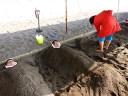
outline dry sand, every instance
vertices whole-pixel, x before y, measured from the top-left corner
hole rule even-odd
[[[51,45],[51,41],[55,40],[56,39],[60,41],[63,41],[68,39],[82,34],[87,33],[93,30],[95,30],[95,28],[91,26],[88,20],[89,17],[96,14],[93,13],[99,13],[97,12],[90,12],[86,13],[83,13],[75,14],[71,16],[68,16],[68,34],[66,34],[65,29],[65,17],[48,19],[41,18],[40,20],[40,24],[41,28],[43,31],[42,33],[38,33],[36,32],[37,26],[37,21],[36,19],[29,21],[19,21],[21,22],[15,21],[4,24],[0,24],[0,62],[7,59],[8,58],[12,58],[32,51],[35,50]],[[44,42],[42,45],[38,45],[36,40],[35,37],[36,34],[40,34],[44,36]],[[127,12],[124,12],[119,14],[119,22],[126,19],[128,17]],[[60,35],[57,37],[51,37],[50,33],[56,34]],[[113,15],[116,17],[116,14]]]
[[[32,21],[27,21],[17,22],[19,21],[10,22],[6,24],[1,24],[0,27],[0,62],[8,58],[10,58],[21,55],[22,54],[45,47],[51,45],[51,42],[56,39],[60,41],[62,41],[73,37],[90,31],[95,29],[89,24],[87,17],[88,19],[89,17],[92,13],[91,13],[87,15],[85,14],[78,15],[80,14],[78,14],[71,16],[68,17],[68,34],[66,34],[65,29],[65,17],[48,19],[41,18],[40,21],[40,25],[43,32],[39,33],[36,32],[37,26],[37,19],[31,20]],[[36,34],[40,34],[44,36],[44,42],[42,45],[38,45],[36,40],[35,37]],[[57,37],[53,37],[50,35],[51,33],[60,35]]]

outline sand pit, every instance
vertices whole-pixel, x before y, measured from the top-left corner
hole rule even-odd
[[[43,78],[42,77],[39,73],[39,72],[38,68],[32,66],[31,64],[35,63],[32,61],[33,62],[28,62],[22,59],[22,61],[19,60],[18,65],[14,67],[9,69],[5,69],[0,71],[0,92],[1,96],[53,96],[52,93],[52,92],[47,86],[44,82]],[[31,58],[29,59],[33,59],[33,60],[35,59]]]
[[[115,34],[112,42],[109,49],[107,51],[106,49],[104,53],[96,53],[95,50],[99,48],[97,40],[97,33],[94,33],[93,35],[73,40],[62,45],[60,49],[55,49],[51,47],[51,46],[44,50],[34,54],[30,56],[25,57],[18,60],[18,65],[13,68],[9,69],[0,70],[0,94],[2,94],[2,96],[52,96],[53,94],[56,96],[128,96],[128,40],[128,28],[122,25],[122,31],[119,32]]]

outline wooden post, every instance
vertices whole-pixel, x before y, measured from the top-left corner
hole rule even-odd
[[[67,32],[67,0],[65,0],[65,9],[66,15],[65,19],[66,23],[66,34]]]

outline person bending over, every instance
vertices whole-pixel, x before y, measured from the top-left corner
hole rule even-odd
[[[103,11],[97,15],[90,17],[89,22],[90,20],[91,25],[94,25],[98,33],[99,33],[98,38],[100,49],[101,50],[96,50],[96,52],[102,52],[104,51],[103,48],[108,49],[109,46],[112,40],[113,34],[121,30],[121,29],[116,19],[112,14],[112,10],[105,10]],[[106,36],[107,42],[106,46],[104,46],[104,41]]]

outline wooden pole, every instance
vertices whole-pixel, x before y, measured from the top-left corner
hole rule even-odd
[[[66,14],[65,12],[66,16],[65,18],[66,24],[66,34],[67,32],[67,0],[65,0],[65,10]]]

